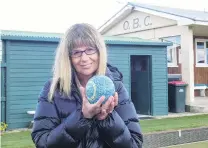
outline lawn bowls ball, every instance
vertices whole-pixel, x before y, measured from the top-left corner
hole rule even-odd
[[[101,96],[105,96],[105,101],[104,99],[103,104],[105,103],[110,96],[114,96],[115,92],[115,87],[113,82],[109,77],[102,75],[97,75],[95,76],[94,76],[90,79],[89,80],[87,83],[86,88],[86,95],[89,102],[89,103],[93,104],[97,102],[100,98]]]

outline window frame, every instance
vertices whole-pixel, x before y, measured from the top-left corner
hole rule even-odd
[[[171,47],[170,45],[170,49],[172,46],[172,54],[173,58],[172,56],[172,62],[168,62],[167,60],[168,66],[169,67],[178,67],[178,63],[177,58],[178,54],[177,56],[177,46],[172,45]],[[168,53],[168,46],[167,48],[167,55]]]
[[[177,37],[178,39],[178,36],[181,41],[180,37],[181,39],[180,35],[175,35],[177,36],[169,36],[158,38],[163,42],[170,42],[174,44],[171,46],[167,46],[167,57],[168,55],[168,49],[169,47],[173,49],[171,55],[172,53],[172,62],[168,62],[168,56],[167,59],[167,67],[178,67],[179,61],[179,56],[180,56],[179,54],[181,49],[176,48],[180,46],[180,40],[178,44],[177,42]],[[172,40],[175,39],[175,41]]]
[[[196,40],[195,38],[195,66],[198,67],[208,67],[208,58],[207,57],[208,51],[206,47],[206,42],[208,42],[208,39],[201,39],[197,38]],[[197,63],[198,59],[197,54],[197,48],[198,50],[197,45],[198,42],[203,42],[204,44],[205,59],[205,63]]]

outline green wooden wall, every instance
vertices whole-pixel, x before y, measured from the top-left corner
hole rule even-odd
[[[6,52],[5,56],[6,62],[5,66],[6,74],[6,82],[5,86],[6,92],[6,121],[8,125],[8,129],[11,129],[28,127],[29,122],[34,118],[26,113],[29,110],[35,110],[39,93],[42,88],[44,83],[51,77],[51,70],[55,54],[55,50],[58,45],[59,38],[39,37],[27,36],[23,37],[19,36],[14,36],[6,35],[2,40]],[[130,83],[131,83],[130,74],[130,55],[152,55],[152,110],[153,115],[162,115],[167,114],[168,109],[167,96],[167,72],[166,49],[166,45],[159,43],[144,42],[138,43],[137,39],[132,39],[132,41],[120,41],[120,39],[115,40],[111,38],[105,41],[108,46],[108,55],[109,62],[113,65],[117,66],[124,76],[124,81],[125,85],[130,92],[131,88]]]
[[[164,115],[168,114],[168,98],[167,75],[167,70],[166,47],[156,46],[126,46],[112,45],[108,45],[108,52],[109,56],[108,59],[113,65],[117,66],[124,76],[124,81],[125,85],[129,91],[129,95],[131,95],[131,79],[130,74],[131,76],[130,69],[130,56],[133,55],[151,55],[152,59],[152,79],[151,77],[152,83],[152,89],[151,87],[152,95],[152,101],[151,105],[152,115]]]
[[[6,90],[7,94],[6,101],[6,119],[9,129],[27,127],[29,123],[32,119],[32,117],[26,113],[29,110],[33,110],[35,109],[39,93],[42,88],[44,83],[48,80],[51,75],[51,67],[53,63],[54,53],[57,46],[57,42],[44,42],[22,41],[6,41],[6,50],[7,54],[6,58],[7,72]]]

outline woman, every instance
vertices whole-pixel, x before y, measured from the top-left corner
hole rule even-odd
[[[31,136],[37,148],[117,148],[138,148],[142,147],[143,138],[140,129],[139,121],[135,109],[122,82],[122,75],[117,68],[113,67],[107,63],[107,58],[106,49],[104,41],[99,33],[95,28],[88,24],[75,24],[66,33],[57,49],[54,66],[53,78],[47,82],[45,84],[40,94],[35,116],[34,117],[34,123]],[[85,91],[85,87],[87,82],[92,76],[98,74],[102,74],[107,76],[112,79],[115,85],[116,91],[115,95],[109,98],[107,102],[102,105],[103,97],[102,97],[94,104],[90,104],[86,98]]]

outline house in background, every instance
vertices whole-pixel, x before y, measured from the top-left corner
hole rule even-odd
[[[204,96],[208,94],[208,12],[188,10],[182,9],[163,7],[131,2],[126,5],[99,28],[102,35],[113,36],[117,36],[136,37],[146,39],[168,41],[172,42],[173,44],[167,48],[167,64],[169,76],[170,79],[176,77],[180,78],[187,83],[188,83],[186,95],[186,104],[188,105],[194,102],[195,96]]]

